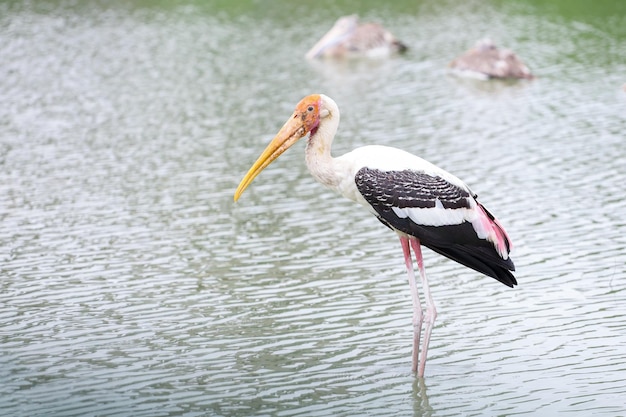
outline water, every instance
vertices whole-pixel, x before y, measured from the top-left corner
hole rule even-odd
[[[0,410],[10,416],[321,415],[626,415],[625,293],[626,229],[623,179],[626,174],[626,94],[622,89],[626,67],[626,11],[621,2],[447,2],[219,2],[178,3],[0,2],[0,308]],[[519,285],[514,291],[427,251],[424,258],[439,312],[424,381],[410,374],[411,304],[399,242],[366,212],[317,185],[305,170],[302,145],[293,148],[259,177],[236,205],[231,198],[239,180],[303,95],[322,91],[337,100],[343,114],[335,155],[364,144],[382,143],[414,152],[463,178],[505,225],[512,238]],[[384,24],[412,48],[407,56],[386,61],[327,65],[307,63],[302,55],[339,15],[355,12]],[[484,35],[516,50],[539,77],[531,83],[478,82],[449,77],[444,65]]]

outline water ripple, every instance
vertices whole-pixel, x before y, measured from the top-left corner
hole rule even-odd
[[[0,4],[0,99],[0,202],[0,408],[10,415],[188,415],[558,415],[624,415],[624,258],[626,251],[623,193],[624,152],[623,38],[619,11],[568,19],[546,6],[494,5],[449,1],[408,7],[400,1],[368,12],[368,20],[380,20],[413,46],[407,56],[383,62],[328,65],[293,58],[310,43],[311,31],[335,20],[337,7],[305,11],[300,3],[216,6],[111,5]],[[335,150],[337,154],[364,144],[381,143],[409,150],[462,177],[502,221],[512,237],[519,285],[514,291],[427,251],[425,261],[439,315],[432,337],[426,380],[418,380],[410,373],[411,303],[399,240],[368,213],[319,186],[307,175],[300,144],[265,171],[237,204],[231,203],[234,187],[302,95],[315,91],[335,96],[343,112]],[[494,38],[523,54],[539,77],[530,83],[467,81],[446,74],[445,64],[481,36],[487,18]],[[296,16],[307,16],[306,32]]]

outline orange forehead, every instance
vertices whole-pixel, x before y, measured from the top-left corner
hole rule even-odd
[[[321,100],[321,96],[318,94],[314,94],[305,97],[298,103],[296,107],[296,111],[300,113],[305,113],[311,105],[314,107],[314,113],[319,113],[319,107]]]
[[[317,94],[310,95],[302,99],[297,105],[293,116],[294,120],[299,120],[304,130],[304,134],[309,133],[314,134],[316,131],[320,121],[320,116],[321,95]]]

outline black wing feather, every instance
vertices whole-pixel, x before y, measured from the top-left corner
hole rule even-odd
[[[407,217],[401,218],[393,211],[393,207],[402,208],[434,208],[438,203],[447,209],[456,209],[469,208],[471,199],[476,198],[465,189],[457,186],[440,177],[417,171],[406,170],[400,171],[385,171],[364,167],[358,171],[355,177],[356,185],[359,191],[377,213],[379,220],[390,228],[415,237],[425,246],[438,253],[497,280],[510,287],[518,283],[511,272],[515,270],[513,262],[510,258],[502,259],[491,242],[478,237],[470,222],[453,225],[437,226],[417,224]]]

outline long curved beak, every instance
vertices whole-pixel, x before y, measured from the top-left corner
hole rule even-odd
[[[283,126],[249,170],[240,183],[234,195],[234,201],[237,201],[243,192],[260,172],[276,159],[290,147],[308,133],[302,118],[298,116],[298,112],[295,112],[287,122]]]

